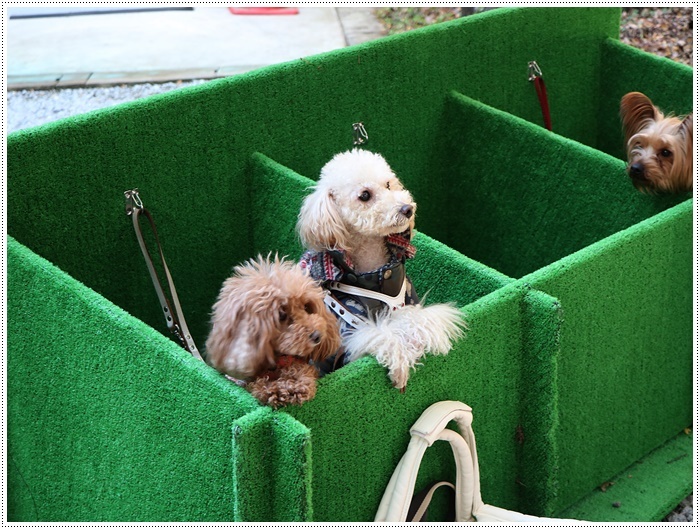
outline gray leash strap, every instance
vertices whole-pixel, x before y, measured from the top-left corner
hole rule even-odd
[[[186,323],[172,277],[167,266],[165,258],[154,221],[149,211],[144,207],[137,188],[124,192],[126,203],[126,215],[132,217],[134,230],[149,271],[150,276],[160,302],[161,308],[164,314],[167,327],[182,346],[196,358],[203,360],[193,340]],[[146,217],[153,232],[170,293],[172,297],[172,303],[168,298],[164,290],[143,237],[139,220],[142,214]]]

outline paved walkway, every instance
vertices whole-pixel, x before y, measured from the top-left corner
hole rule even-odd
[[[205,7],[135,10],[127,7],[115,12],[106,8],[77,8],[61,7],[9,8],[6,38],[6,65],[8,89],[90,86],[223,77],[356,44],[383,36],[383,29],[372,15],[372,7],[299,7],[297,15],[233,15],[227,7]]]

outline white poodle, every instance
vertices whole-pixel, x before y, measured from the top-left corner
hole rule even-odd
[[[340,320],[343,348],[320,369],[327,372],[367,354],[375,356],[379,363],[388,368],[389,376],[395,387],[403,389],[407,382],[410,371],[425,353],[446,354],[450,351],[452,342],[464,333],[463,315],[453,304],[437,304],[425,307],[421,304],[405,271],[405,261],[416,253],[410,242],[415,219],[416,205],[408,191],[404,188],[382,156],[365,150],[354,149],[337,155],[322,168],[320,179],[302,205],[297,227],[303,244],[309,249],[302,257],[300,265],[327,289],[326,304]]]

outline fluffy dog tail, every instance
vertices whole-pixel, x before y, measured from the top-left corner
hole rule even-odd
[[[393,312],[386,311],[381,313],[373,320],[343,337],[343,342],[351,360],[367,355],[374,356],[380,364],[388,369],[388,374],[394,386],[401,389],[406,386],[410,373],[426,353],[447,354],[451,349],[453,342],[463,336],[466,329],[466,325],[461,311],[451,304],[436,304],[430,306],[412,305]]]

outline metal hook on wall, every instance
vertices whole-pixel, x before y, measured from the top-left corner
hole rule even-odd
[[[353,145],[358,146],[365,144],[368,140],[368,135],[364,126],[362,122],[353,123],[353,128],[354,138]]]

